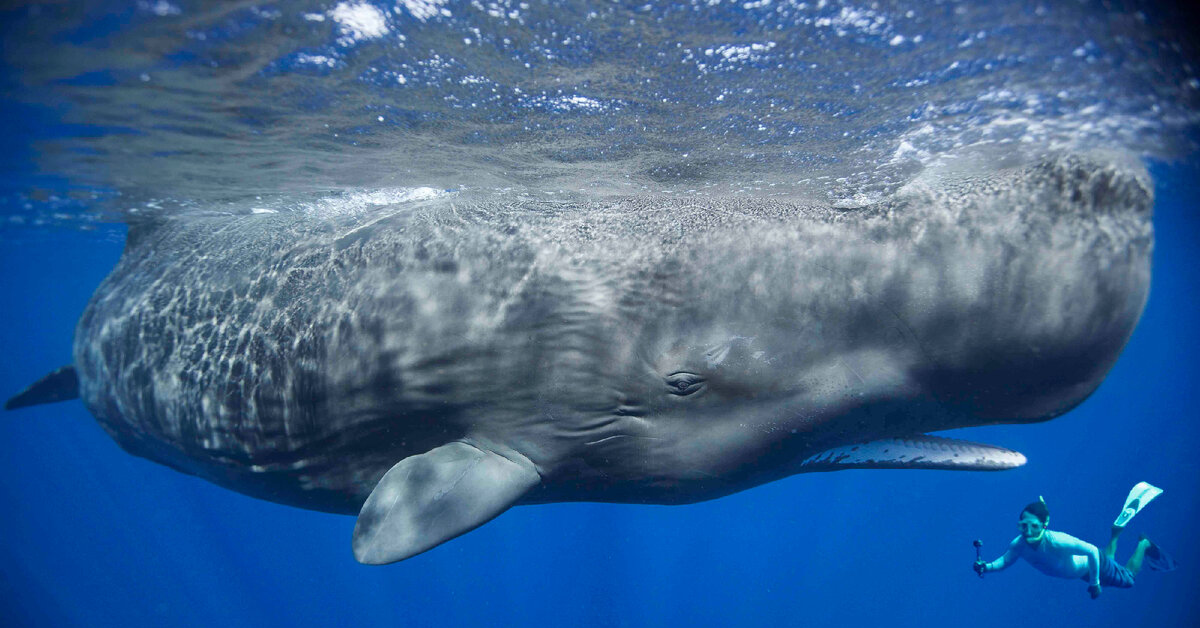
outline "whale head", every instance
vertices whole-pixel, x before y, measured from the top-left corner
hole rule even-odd
[[[932,436],[929,432],[981,425],[1045,421],[1069,411],[1098,387],[1132,332],[1146,300],[1150,276],[1152,194],[1147,176],[1138,168],[1074,157],[1062,157],[1004,171],[911,184],[889,201],[858,209],[773,211],[725,205],[675,204],[661,213],[685,225],[678,241],[625,286],[621,323],[591,351],[594,381],[613,382],[599,391],[575,380],[562,397],[586,403],[594,429],[564,466],[568,480],[558,487],[551,473],[541,499],[689,502],[726,494],[799,472],[862,468],[1006,469],[1025,463],[1022,455],[1004,448]]]

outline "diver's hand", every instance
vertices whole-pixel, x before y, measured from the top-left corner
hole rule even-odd
[[[1093,584],[1088,586],[1088,591],[1092,599],[1097,599],[1100,595],[1102,590],[1101,585],[1097,584]]]
[[[987,563],[981,560],[977,560],[974,564],[974,569],[976,573],[982,577],[987,570]]]

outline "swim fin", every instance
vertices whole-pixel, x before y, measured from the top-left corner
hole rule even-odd
[[[1128,496],[1122,511],[1114,522],[1113,527],[1122,528],[1143,508],[1151,501],[1161,494],[1163,490],[1144,482],[1140,482],[1133,487]]]
[[[1150,540],[1150,544],[1145,553],[1144,558],[1144,564],[1151,569],[1156,571],[1167,572],[1177,569],[1177,562]],[[1144,534],[1141,538],[1145,539]]]

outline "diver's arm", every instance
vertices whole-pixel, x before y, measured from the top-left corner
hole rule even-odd
[[[1064,535],[1068,541],[1064,544],[1073,554],[1086,556],[1088,561],[1088,581],[1091,586],[1099,587],[1099,552],[1096,546],[1068,535]]]
[[[1096,546],[1068,534],[1058,532],[1055,537],[1057,544],[1071,554],[1085,556],[1088,561],[1088,571],[1087,580],[1090,585],[1099,586],[1099,552]]]
[[[1006,568],[1015,562],[1018,557],[1018,544],[1020,541],[1020,537],[1017,537],[1010,545],[1007,551],[996,560],[989,562],[984,565],[984,572],[1000,571]]]
[[[1093,545],[1087,544],[1091,551],[1087,554],[1088,560],[1088,571],[1089,583],[1095,587],[1099,587],[1099,553],[1097,548]]]
[[[1089,584],[1088,591],[1092,599],[1096,599],[1102,591],[1099,580],[1099,552],[1096,546],[1066,534],[1060,533],[1056,537],[1058,544],[1073,555],[1087,556],[1088,568],[1087,580]]]
[[[1093,600],[1098,598],[1101,593],[1101,588],[1099,580],[1099,553],[1097,548],[1093,545],[1089,543],[1082,543],[1087,548],[1088,568],[1088,576],[1089,580],[1088,592]]]

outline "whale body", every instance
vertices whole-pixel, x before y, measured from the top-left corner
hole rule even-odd
[[[9,402],[12,407],[79,396],[113,439],[128,451],[254,497],[326,512],[358,514],[352,547],[360,562],[376,564],[403,560],[482,524],[514,505],[568,500],[676,504],[712,499],[798,473],[856,468],[1007,469],[1025,462],[1017,451],[928,434],[957,427],[1043,421],[1066,413],[1094,391],[1114,363],[1142,313],[1150,278],[1152,193],[1144,170],[1110,160],[1069,154],[983,174],[922,178],[879,202],[857,207],[820,207],[765,200],[637,198],[560,202],[483,202],[452,196],[346,213],[302,211],[236,216],[172,216],[132,225],[123,257],[92,298],[76,329],[73,363]]]

